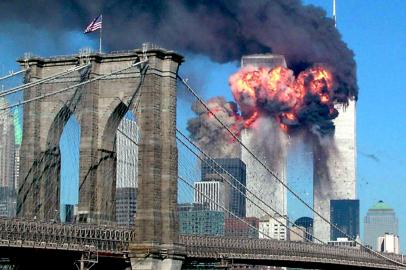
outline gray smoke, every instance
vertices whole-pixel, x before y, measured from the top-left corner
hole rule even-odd
[[[44,29],[58,36],[64,31],[73,30],[83,30],[90,20],[102,13],[104,20],[104,40],[109,49],[121,49],[139,47],[142,42],[149,41],[170,49],[209,56],[212,60],[223,63],[238,60],[245,54],[270,52],[282,54],[286,57],[288,64],[296,73],[315,63],[324,63],[335,68],[334,73],[339,85],[336,95],[345,97],[350,96],[357,98],[357,88],[354,55],[343,41],[333,22],[322,9],[312,6],[304,6],[300,0],[258,0],[254,1],[232,0],[173,0],[169,1],[157,0],[102,0],[98,1],[28,0],[2,0],[0,4],[0,22],[18,22],[27,23]],[[23,35],[29,35],[29,33],[19,33]]]
[[[187,128],[191,135],[190,136],[192,140],[208,154],[213,158],[236,157],[240,157],[240,149],[239,144],[235,142],[232,136],[220,124],[197,100],[193,105],[192,109],[196,115],[196,117],[190,119],[187,124]],[[242,128],[242,122],[237,113],[237,107],[235,103],[225,101],[224,97],[216,97],[209,99],[207,103],[210,110],[227,126],[238,135]]]

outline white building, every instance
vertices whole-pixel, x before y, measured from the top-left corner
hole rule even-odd
[[[207,181],[200,181],[194,183],[194,203],[205,204],[208,206],[207,210],[220,211],[224,212],[224,207],[226,210],[229,205],[229,184],[224,182],[220,180],[213,180]],[[224,214],[227,215],[227,213]]]
[[[361,242],[360,241],[359,237],[357,237],[356,241],[352,240],[348,240],[350,239],[344,237],[342,238],[338,237],[337,240],[333,241],[328,241],[327,244],[332,246],[336,246],[349,247],[360,248],[360,247],[357,243],[357,242]]]
[[[399,236],[393,234],[385,233],[385,235],[378,237],[377,241],[377,245],[378,249],[377,251],[381,252],[399,254],[400,252],[400,247]]]
[[[117,156],[116,179],[116,220],[119,225],[132,226],[134,222],[136,211],[136,194],[138,186],[138,144],[140,136],[138,127],[135,121],[127,118],[123,118],[118,127],[116,135],[116,150]]]
[[[254,124],[257,128],[243,130],[241,134],[241,140],[260,160],[278,176],[280,180],[286,181],[287,153],[287,137],[274,120],[270,118],[259,118]],[[268,205],[283,215],[287,215],[287,201],[286,190],[282,184],[277,180],[243,148],[241,150],[241,159],[246,165],[246,187],[255,194]],[[262,66],[271,68],[278,66],[286,67],[286,62],[283,56],[271,54],[256,54],[241,57],[241,67],[251,66],[258,67]],[[246,210],[246,216],[260,218],[265,214],[257,205],[264,209],[270,211],[268,207],[250,194],[251,193],[247,193]]]
[[[273,217],[268,216],[264,216],[260,219],[259,224],[259,238],[263,238],[281,240],[288,240],[288,235],[286,226],[287,224],[286,217],[278,216],[277,215]]]
[[[314,210],[330,221],[330,200],[352,200],[356,199],[356,101],[350,101],[347,107],[342,105],[337,105],[336,108],[339,112],[339,116],[334,120],[335,130],[334,139],[324,138],[320,139],[315,139],[313,150],[313,174]],[[325,242],[330,241],[330,225],[318,216],[318,215],[314,215],[314,236],[319,239]]]

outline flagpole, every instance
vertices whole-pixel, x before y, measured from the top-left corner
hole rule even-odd
[[[103,18],[101,14],[100,17],[101,15],[102,27],[100,27],[99,38],[99,53],[101,53],[101,42],[102,36],[103,22]]]

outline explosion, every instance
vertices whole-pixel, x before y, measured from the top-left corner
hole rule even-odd
[[[271,116],[279,123],[281,129],[288,132],[298,128],[308,127],[312,130],[319,130],[323,134],[331,133],[334,127],[331,120],[335,118],[338,114],[334,107],[334,82],[332,73],[325,67],[318,65],[302,71],[295,79],[293,71],[289,69],[279,66],[272,69],[265,67],[247,67],[242,69],[230,77],[229,81],[234,98],[241,110],[241,116],[244,123],[243,127],[248,128],[260,115]]]

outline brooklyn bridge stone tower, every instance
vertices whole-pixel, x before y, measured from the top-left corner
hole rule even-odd
[[[73,115],[77,118],[80,126],[80,136],[79,201],[76,221],[85,223],[106,224],[114,222],[116,174],[115,134],[121,120],[129,110],[133,111],[140,129],[137,210],[135,223],[136,241],[130,245],[132,269],[180,269],[184,252],[179,243],[176,213],[177,191],[176,103],[176,85],[178,68],[184,58],[171,51],[146,46],[144,49],[118,53],[78,55],[73,56],[44,58],[32,57],[20,61],[21,66],[30,67],[25,82],[33,82],[82,65],[87,67],[27,89],[24,93],[24,100],[29,101],[24,108],[24,130],[21,151],[21,161],[19,195],[17,208],[18,216],[46,221],[57,219],[59,215],[61,153],[59,143],[63,128],[69,118]],[[49,94],[62,89],[69,89],[56,94]],[[146,61],[137,65],[133,64],[141,61]]]

